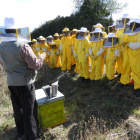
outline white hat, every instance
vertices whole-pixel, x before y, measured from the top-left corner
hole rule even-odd
[[[129,13],[128,15],[127,13],[123,15],[122,18],[126,18],[130,19]]]
[[[140,19],[138,18],[133,19],[130,23],[131,23],[135,22],[140,24]]]
[[[87,28],[83,27],[82,26],[80,30],[77,31],[80,32],[87,32]]]
[[[27,27],[28,26],[24,26],[18,25],[15,23],[15,19],[11,17],[6,17],[4,20],[4,26],[0,26],[0,28],[9,29],[15,29]]]
[[[92,32],[90,33],[100,33],[98,32],[103,33],[101,28],[97,28]]]
[[[43,36],[39,36],[37,39],[45,38]]]
[[[109,27],[117,26],[119,23],[117,22],[115,22],[110,26]]]
[[[109,33],[107,37],[108,38],[116,37],[117,38],[115,35],[115,33]]]
[[[98,23],[95,25],[92,26],[94,27],[99,26],[97,27],[103,28],[102,24],[100,23]]]
[[[50,35],[46,38],[53,38],[52,35]]]

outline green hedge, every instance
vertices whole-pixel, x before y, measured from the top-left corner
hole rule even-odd
[[[80,29],[82,27],[86,27],[91,31],[93,25],[97,24],[95,23],[101,23],[105,28],[107,33],[107,27],[113,23],[113,20],[108,18],[105,17],[107,17],[111,14],[101,6],[103,5],[98,4],[97,2],[93,4],[93,3],[91,4],[88,0],[84,2],[79,11],[74,14],[70,14],[72,15],[68,17],[61,17],[59,16],[53,20],[49,21],[48,21],[40,27],[35,29],[31,34],[32,39],[33,38],[36,38],[40,36],[41,35],[45,37],[49,36],[50,35],[54,35],[56,32],[60,34],[65,27],[68,27],[71,31],[74,28]]]

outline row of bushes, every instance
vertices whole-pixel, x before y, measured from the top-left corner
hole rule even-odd
[[[93,25],[97,24],[95,23],[101,23],[105,28],[107,33],[107,27],[113,23],[113,20],[110,18],[106,18],[111,14],[106,10],[98,3],[92,4],[91,6],[90,1],[85,1],[78,12],[75,13],[68,17],[61,17],[59,16],[53,20],[49,21],[48,21],[45,23],[40,27],[35,29],[31,34],[32,38],[36,38],[40,36],[41,35],[45,37],[49,36],[47,35],[52,35],[57,32],[58,33],[62,33],[62,30],[66,27],[68,27],[71,31],[74,28],[80,29],[80,27],[86,27],[91,31]]]

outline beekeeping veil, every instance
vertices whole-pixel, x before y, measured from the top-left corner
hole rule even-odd
[[[127,34],[131,36],[131,35],[135,35],[136,33],[140,32],[140,19],[138,18],[137,18],[133,19],[133,20],[130,24],[130,29],[124,32],[124,34]],[[134,30],[134,26],[137,24],[138,25],[136,29],[137,30]]]
[[[113,47],[118,44],[118,37],[116,37],[114,33],[109,33],[107,37],[107,38],[111,38],[112,40],[110,43],[109,40],[106,40],[106,41],[103,46],[104,47]]]
[[[111,33],[113,31],[112,27],[115,26],[115,31],[116,29],[116,28],[119,23],[120,22],[115,22],[110,26],[108,26],[108,33]]]
[[[76,36],[76,40],[83,40],[87,38],[88,38],[89,34],[89,30],[88,32],[87,28],[83,27],[82,26],[80,30],[77,30]],[[83,32],[84,34],[84,36],[81,36],[80,33]]]
[[[116,26],[116,30],[123,29],[126,31],[127,30],[129,30],[129,26],[132,19],[133,18],[130,18],[129,14],[125,14],[123,15],[121,20],[119,20],[120,23]],[[129,22],[125,22],[127,21],[128,18],[129,20]],[[124,20],[124,23],[121,21]]]
[[[0,26],[0,39],[2,42],[6,42],[15,41],[21,40],[26,43],[32,42],[31,41],[30,33],[29,28],[30,27],[22,27],[16,24],[15,23],[15,22],[14,18],[10,18],[12,17],[8,18],[6,17],[4,20],[4,26]]]
[[[93,42],[101,41],[103,38],[104,31],[103,33],[101,28],[96,28],[95,31],[91,32],[90,31],[91,38],[90,36],[90,41]],[[95,37],[94,34],[97,33],[99,34],[98,37]]]
[[[53,39],[52,35],[49,35],[47,38],[47,43],[52,43],[54,38]],[[48,40],[51,39],[52,39],[52,41]]]

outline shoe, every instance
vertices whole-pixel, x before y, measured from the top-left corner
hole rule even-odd
[[[136,89],[136,97],[140,97],[140,89]]]
[[[118,74],[117,78],[121,78],[121,74]]]
[[[85,78],[84,77],[80,77],[78,78],[82,81],[85,81]]]
[[[84,79],[85,84],[86,83],[89,83],[91,81],[88,79]]]

